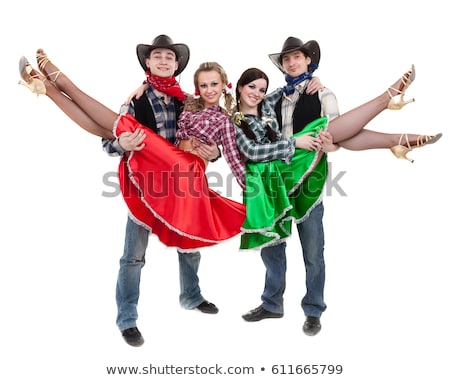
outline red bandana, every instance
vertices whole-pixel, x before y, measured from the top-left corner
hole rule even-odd
[[[183,101],[185,97],[185,95],[181,88],[179,84],[176,80],[174,76],[168,78],[164,78],[152,75],[148,70],[145,73],[147,77],[147,82],[157,90],[170,96],[175,96],[178,100]]]

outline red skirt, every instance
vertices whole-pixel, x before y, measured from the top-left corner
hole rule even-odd
[[[122,194],[131,214],[135,221],[157,235],[160,241],[167,246],[176,247],[182,250],[189,250],[213,245],[239,234],[245,218],[245,208],[243,204],[224,197],[209,188],[205,172],[206,167],[202,159],[191,153],[182,151],[157,134],[142,125],[130,115],[122,115],[115,130],[116,137],[126,131],[133,132],[138,128],[146,128],[145,149],[123,156],[119,166],[119,177]]]

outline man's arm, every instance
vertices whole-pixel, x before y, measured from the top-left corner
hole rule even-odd
[[[117,138],[111,140],[102,138],[102,145],[103,149],[108,155],[113,156],[121,156],[130,151],[138,151],[143,149],[145,145],[143,142],[146,136],[143,129],[137,129],[134,133],[128,132],[124,132]],[[114,129],[119,121],[121,116],[128,113],[134,116],[134,106],[132,102],[128,104],[124,104],[121,106],[119,115],[114,124]]]
[[[102,138],[102,147],[105,152],[109,155],[114,157],[115,156],[121,156],[125,153],[121,146],[120,145],[117,138],[111,140],[104,138]]]
[[[330,89],[326,88],[323,91],[319,92],[319,97],[322,107],[322,116],[327,116],[330,121],[340,115],[336,96]],[[340,148],[339,144],[333,143],[333,136],[327,131],[319,133],[322,143],[322,150],[327,153],[336,151]]]
[[[208,143],[202,143],[195,139],[194,138],[193,143],[195,148],[200,157],[208,161],[214,162],[215,161],[221,157],[221,152],[215,141],[213,139],[209,139]]]

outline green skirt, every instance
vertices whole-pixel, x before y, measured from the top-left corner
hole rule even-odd
[[[278,160],[267,162],[248,162],[246,166],[246,189],[243,200],[246,207],[246,218],[242,227],[241,244],[239,249],[255,249],[278,243],[291,236],[292,222],[299,223],[307,218],[312,209],[321,201],[322,193],[328,173],[326,153],[318,160],[319,152],[300,149],[296,149],[290,165]],[[328,120],[325,116],[310,123],[300,132],[294,135],[294,137],[311,132],[316,136],[320,129],[326,130]]]

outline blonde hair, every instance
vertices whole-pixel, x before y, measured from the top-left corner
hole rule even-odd
[[[198,79],[201,72],[216,71],[220,76],[222,82],[228,85],[228,78],[226,73],[222,66],[216,62],[205,62],[200,64],[197,70],[195,71],[193,80],[196,91],[197,92],[199,88]],[[185,102],[185,110],[190,112],[194,112],[199,111],[204,109],[204,103],[202,99],[188,96]],[[228,115],[232,114],[235,103],[234,96],[230,93],[226,92],[224,95],[223,107],[225,111]]]

